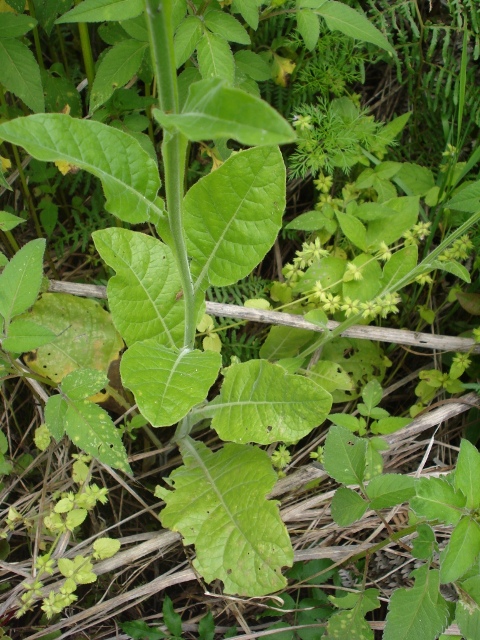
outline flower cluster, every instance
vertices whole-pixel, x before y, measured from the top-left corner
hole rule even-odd
[[[474,246],[467,233],[453,242],[451,246],[445,250],[439,258],[439,259],[443,261],[454,260],[466,260],[469,256]]]
[[[312,242],[306,242],[302,244],[302,250],[297,252],[297,254],[293,261],[294,265],[301,270],[310,266],[321,258],[329,255],[328,251],[322,248],[320,239],[318,237]]]

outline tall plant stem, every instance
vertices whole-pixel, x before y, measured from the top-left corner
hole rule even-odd
[[[95,75],[95,70],[88,27],[88,24],[80,22],[78,26],[81,46],[86,75],[88,80],[89,88],[91,91]],[[75,0],[75,5],[78,5],[81,0]]]
[[[174,250],[181,279],[185,304],[185,322],[184,347],[193,348],[195,333],[195,303],[193,283],[188,258],[183,223],[182,209],[187,142],[186,138],[178,132],[164,132],[162,152],[167,209]],[[160,107],[164,112],[175,113],[179,111],[177,79],[173,43],[172,0],[146,0],[146,18],[157,85]]]
[[[37,25],[33,29],[34,42],[35,46],[37,61],[41,69],[45,69],[43,60],[42,51]],[[36,19],[35,8],[32,0],[28,0],[27,4],[29,12],[32,18]]]

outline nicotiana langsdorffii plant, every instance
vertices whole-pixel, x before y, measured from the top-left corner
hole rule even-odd
[[[184,462],[156,492],[167,503],[160,516],[163,525],[181,533],[186,544],[195,544],[195,567],[207,582],[220,578],[226,592],[260,596],[283,588],[286,582],[281,569],[293,563],[292,546],[275,503],[266,499],[277,478],[267,453],[257,445],[297,442],[324,421],[333,403],[330,393],[313,379],[292,372],[265,359],[233,364],[222,370],[220,354],[195,348],[196,325],[203,314],[206,287],[230,285],[249,274],[272,246],[280,229],[285,202],[285,165],[278,145],[295,141],[295,131],[266,102],[234,85],[230,72],[231,52],[226,41],[211,30],[219,17],[211,18],[187,57],[196,49],[201,78],[194,76],[182,94],[177,79],[179,34],[195,21],[194,30],[204,29],[184,4],[147,0],[145,7],[146,42],[151,52],[160,101],[153,115],[163,129],[162,154],[165,202],[158,195],[161,184],[157,163],[131,135],[95,121],[75,119],[63,114],[39,114],[1,124],[1,138],[22,147],[36,158],[91,172],[102,181],[108,211],[129,224],[148,222],[157,230],[158,238],[119,227],[96,231],[93,235],[98,253],[115,272],[107,287],[112,320],[127,346],[120,367],[123,385],[132,391],[141,414],[156,428],[178,425],[175,434]],[[46,427],[57,441],[66,433],[77,446],[111,466],[131,472],[120,435],[106,412],[88,399],[107,385],[105,374],[88,368],[69,373],[45,405]],[[5,268],[1,277],[0,312],[3,320],[2,339],[9,366],[15,366],[15,356],[56,338],[23,315],[32,305],[40,291],[44,242],[38,239],[22,248]],[[382,271],[376,297],[393,294],[420,275],[438,267],[437,257],[473,224],[478,215],[463,224],[422,262],[397,258]],[[224,153],[223,163],[184,193],[186,158],[189,142],[215,140]],[[333,1],[306,0],[298,5],[299,14],[316,20],[319,13],[339,29],[338,10],[353,21],[351,9]],[[335,214],[346,236],[363,252],[378,250],[353,211]],[[207,418],[225,446],[214,453],[191,436],[194,426]],[[363,444],[337,426],[339,443],[364,456]],[[370,40],[388,49],[382,38],[358,13],[354,15]],[[338,329],[309,347],[313,352],[359,318],[353,312]],[[241,2],[238,10],[247,23],[253,19],[252,3]],[[69,19],[79,20],[93,3],[86,1],[73,10]],[[346,475],[337,469],[334,457],[328,472],[341,483]],[[231,152],[224,142],[231,139],[248,149]],[[142,13],[144,5],[140,2],[132,15],[123,16],[127,20]],[[223,378],[219,393],[212,391],[220,373]]]

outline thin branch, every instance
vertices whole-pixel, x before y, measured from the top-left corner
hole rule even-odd
[[[345,337],[365,339],[393,344],[408,345],[432,350],[480,353],[480,345],[475,343],[472,339],[403,330],[372,326],[355,325],[346,329],[341,335]],[[254,309],[235,305],[212,302],[206,302],[206,312],[212,315],[268,324],[286,326],[322,333],[326,328],[306,321],[302,316],[279,312]],[[106,299],[106,288],[103,286],[63,282],[52,280],[49,286],[49,292],[57,292],[68,293],[83,297],[91,297],[101,299]],[[326,330],[336,329],[340,324],[334,321],[327,321]]]

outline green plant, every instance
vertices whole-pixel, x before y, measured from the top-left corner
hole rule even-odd
[[[478,219],[478,182],[467,186],[447,202],[431,173],[415,166],[379,161],[366,152],[374,167],[368,167],[338,202],[323,200],[320,210],[313,213],[315,229],[338,243],[326,254],[319,235],[304,247],[289,271],[313,270],[296,280],[306,287],[299,294],[318,303],[309,318],[325,327],[326,313],[344,312],[338,327],[320,338],[308,336],[294,355],[278,357],[279,343],[290,343],[294,336],[267,338],[260,359],[234,363],[222,370],[220,354],[195,347],[197,327],[212,335],[213,329],[203,310],[207,287],[229,287],[249,275],[277,239],[285,203],[285,165],[277,145],[295,141],[295,132],[269,105],[233,84],[234,55],[226,39],[217,33],[220,24],[245,39],[246,31],[234,16],[214,6],[199,19],[196,4],[186,5],[146,0],[146,24],[160,104],[152,115],[162,128],[162,164],[166,202],[158,196],[161,183],[157,165],[149,150],[131,134],[93,119],[79,120],[65,114],[38,114],[0,124],[0,137],[43,161],[55,162],[68,171],[86,170],[101,180],[106,199],[105,209],[127,224],[147,223],[161,239],[119,226],[93,232],[97,252],[115,273],[107,285],[111,317],[126,346],[120,369],[124,386],[132,392],[143,418],[156,428],[177,425],[174,437],[184,461],[155,492],[166,504],[160,516],[163,525],[181,533],[185,544],[196,545],[195,567],[207,582],[222,579],[225,592],[260,596],[286,587],[281,569],[293,563],[293,548],[275,503],[267,498],[278,477],[261,445],[292,444],[309,435],[328,415],[332,402],[328,379],[335,375],[336,391],[354,392],[346,367],[339,366],[346,344],[334,341],[350,324],[395,312],[400,289],[440,269],[469,281],[469,273],[448,250]],[[105,369],[123,344],[113,331],[108,356],[98,367],[86,365],[36,378],[59,391],[49,396],[45,408],[45,427],[56,441],[67,434],[75,444],[108,465],[131,473],[121,431],[91,397],[109,386]],[[17,354],[64,340],[67,327],[57,332],[49,328],[44,307],[64,304],[46,293],[29,313],[41,289],[44,240],[34,240],[16,253],[0,276],[1,337],[6,376],[35,376],[16,361]],[[379,438],[362,439],[340,426],[331,427],[323,452],[326,471],[339,483],[358,485],[361,493],[341,486],[331,507],[342,527],[371,508],[378,512],[413,497],[414,483],[407,476],[383,477]],[[324,17],[328,25],[390,49],[377,31],[351,9],[336,1],[299,4],[301,31],[309,47],[316,44],[317,14]],[[343,600],[331,600],[339,610],[328,619],[327,634],[335,639],[354,629],[359,638],[373,637],[364,615],[378,607],[376,590],[362,589]],[[369,421],[370,432],[384,433],[391,428],[380,421],[392,419],[379,408],[379,384],[370,378],[387,366],[376,346],[355,347],[369,365],[356,378],[363,388],[359,412]],[[418,222],[421,197],[461,212],[467,217],[418,263],[417,239],[426,234],[426,221]],[[185,191],[186,152],[191,143],[214,140],[221,160],[218,167]],[[73,530],[84,522],[80,495],[64,495],[52,508],[51,530]],[[434,594],[436,573],[421,569],[416,587],[432,597],[427,634],[446,616],[444,602]],[[60,21],[110,20],[112,3],[85,0]],[[89,559],[83,556],[76,561],[58,562],[58,570],[78,584],[93,577]],[[216,452],[191,437],[195,426],[206,419],[225,445]],[[196,51],[202,80],[195,71],[176,79],[182,42],[185,61]],[[74,594],[69,590],[44,602],[48,614],[55,614]],[[258,8],[247,2],[238,4],[240,13],[250,26],[258,19]],[[122,17],[129,21],[142,13],[143,2],[131,2]],[[41,586],[28,584],[25,606],[32,606]],[[282,445],[271,458],[281,468],[288,456]],[[323,349],[323,359],[310,369],[309,355]],[[145,55],[147,47],[134,33],[135,51]],[[320,175],[319,190],[327,196],[328,176]],[[470,523],[476,520],[473,506],[461,513]],[[231,139],[246,149],[231,151],[225,141]],[[354,429],[363,432],[368,425],[357,420]],[[36,435],[40,446],[47,435],[44,429]],[[343,293],[342,310],[334,287]],[[408,246],[395,246],[407,234]],[[398,197],[396,185],[408,195]],[[224,379],[218,392],[219,371]]]

